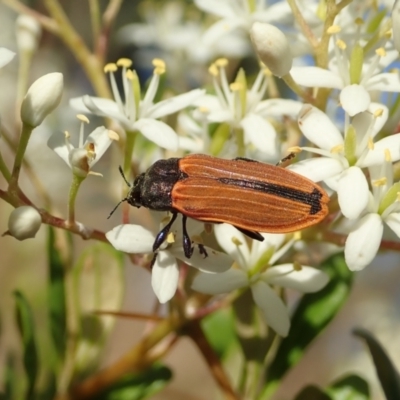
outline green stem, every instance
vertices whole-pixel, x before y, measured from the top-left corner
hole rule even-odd
[[[68,224],[72,227],[75,223],[75,204],[76,198],[79,188],[81,184],[85,178],[79,177],[75,175],[73,175],[73,179],[71,185],[69,194],[68,209]]]
[[[123,169],[124,173],[128,180],[128,182],[131,175],[131,162],[134,149],[135,142],[137,135],[138,131],[127,131],[126,134],[125,152],[124,155]]]
[[[302,98],[307,102],[312,104],[314,103],[314,99],[310,96],[308,92],[304,91],[301,87],[300,88],[293,78],[290,73],[286,74],[286,75],[282,76],[282,80],[284,80],[284,81],[291,90],[301,98]]]
[[[18,186],[18,182],[22,163],[29,140],[32,132],[34,128],[23,123],[21,134],[16,153],[11,178],[9,182],[9,187],[13,190]]]
[[[240,157],[245,157],[245,148],[244,137],[244,133],[242,128],[235,128],[234,130],[236,138],[237,148],[237,156]]]
[[[8,168],[5,163],[1,153],[0,151],[0,171],[1,173],[9,184],[11,178],[11,174]]]
[[[100,11],[98,0],[89,0],[90,15],[92,28],[92,37],[93,43],[96,43],[98,36],[99,36],[101,24]]]

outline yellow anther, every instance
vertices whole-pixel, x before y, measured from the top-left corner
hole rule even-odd
[[[373,114],[375,118],[381,117],[383,114],[384,110],[381,108],[379,108],[375,110]]]
[[[132,64],[132,60],[131,60],[127,58],[120,58],[116,63],[117,66],[120,67],[130,68]]]
[[[230,84],[230,88],[233,92],[242,90],[243,88],[243,84],[239,82],[234,82]]]
[[[400,202],[400,192],[397,192],[396,195],[396,201]]]
[[[294,146],[287,149],[287,151],[291,153],[295,153],[297,154],[303,151],[301,147],[297,146]]]
[[[208,71],[212,76],[217,77],[218,77],[219,73],[218,68],[214,62],[213,65],[212,63],[208,69]]]
[[[160,66],[159,67],[155,67],[153,73],[156,75],[161,75],[165,73],[166,69],[164,67]]]
[[[337,48],[338,46],[341,50],[345,50],[347,47],[346,43],[343,40],[339,39],[336,42]]]
[[[156,68],[162,68],[166,69],[166,65],[164,61],[164,60],[157,58],[156,58],[152,60],[152,65]]]
[[[388,162],[392,162],[392,159],[390,150],[386,148],[385,150],[384,148],[385,161]]]
[[[243,245],[243,241],[242,243],[237,237],[233,236],[231,239],[231,241],[237,246],[239,246]]]
[[[294,240],[298,241],[302,239],[302,236],[301,231],[296,231],[295,233],[294,231],[293,238]]]
[[[166,241],[169,244],[173,244],[175,241],[175,236],[173,232],[169,232],[167,236]]]
[[[373,150],[374,149],[374,145],[373,138],[370,136],[368,139],[368,143],[367,145],[369,150]]]
[[[333,25],[331,26],[327,29],[327,33],[331,35],[334,34],[339,33],[341,31],[341,27],[337,25]]]
[[[85,115],[81,114],[78,114],[77,113],[76,118],[82,122],[89,124],[90,121],[89,120]]]
[[[220,58],[215,61],[215,65],[222,68],[227,66],[228,64],[228,59],[226,58]]]
[[[386,31],[383,35],[386,39],[390,39],[391,38],[393,33],[392,29],[390,29]]]
[[[354,22],[355,24],[361,26],[363,23],[364,25],[364,20],[362,18],[358,17],[354,20]]]
[[[134,76],[134,74],[132,70],[130,69],[127,70],[125,75],[128,80],[133,80]]]
[[[66,139],[69,139],[70,137],[70,135],[68,131],[64,131],[64,135]]]
[[[387,178],[385,177],[383,177],[373,181],[372,184],[372,185],[376,187],[383,186],[387,184]]]
[[[118,69],[117,65],[114,63],[109,63],[105,65],[103,71],[105,72],[103,73],[114,72],[118,70]]]
[[[344,150],[344,146],[343,144],[339,144],[331,148],[330,152],[334,154],[336,154],[342,152]]]
[[[270,77],[273,75],[269,68],[268,68],[265,66],[264,66],[262,71],[265,76]]]
[[[119,136],[116,132],[112,130],[108,130],[108,136],[111,140],[118,141],[119,141]]]
[[[198,111],[204,114],[208,114],[210,110],[209,109],[208,107],[204,106],[199,106],[198,109]]]
[[[382,57],[386,56],[386,50],[382,47],[381,47],[377,49],[376,48],[375,52],[378,56]]]

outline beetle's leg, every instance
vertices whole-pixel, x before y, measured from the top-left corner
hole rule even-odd
[[[188,234],[186,226],[187,217],[184,214],[182,217],[183,241],[183,245],[184,253],[187,258],[191,258],[191,257],[193,253],[193,249],[191,244],[191,240]]]
[[[235,160],[239,160],[249,162],[259,163],[259,161],[251,159],[244,157],[237,157],[233,159]]]
[[[276,165],[277,166],[279,166],[295,157],[297,155],[293,152],[290,153],[279,161]]]
[[[208,257],[208,254],[206,249],[204,245],[202,244],[198,244],[199,251],[202,256],[203,254],[205,259],[206,258]]]
[[[262,235],[258,232],[248,230],[235,226],[236,230],[237,229],[252,239],[260,241],[264,241],[264,239]]]
[[[153,257],[150,263],[149,268],[151,271],[156,261],[158,254],[158,252],[155,252],[153,255]]]
[[[173,214],[172,212],[172,217],[170,221],[168,223],[157,235],[153,245],[153,252],[154,252],[159,248],[166,238],[170,230],[172,225],[177,217],[177,213],[175,211]]]

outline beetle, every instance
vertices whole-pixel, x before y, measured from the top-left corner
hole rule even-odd
[[[155,162],[147,171],[137,176],[131,186],[127,181],[120,166],[120,173],[131,188],[126,198],[122,199],[110,214],[109,218],[120,203],[125,201],[135,207],[145,207],[155,211],[170,211],[173,217],[157,235],[153,247],[154,252],[159,248],[166,238],[178,214],[182,214],[183,238],[183,247],[186,258],[190,258],[194,251],[186,227],[187,217],[204,222],[230,224],[251,238],[262,242],[263,238],[260,232],[275,233],[290,233],[311,226],[321,221],[328,213],[329,197],[323,189],[312,181],[294,172],[279,166],[267,164],[244,158],[228,160],[200,154],[193,154],[180,158],[172,158]],[[200,252],[206,255],[204,248],[200,247]]]

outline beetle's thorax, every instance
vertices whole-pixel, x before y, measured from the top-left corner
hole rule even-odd
[[[138,207],[142,206],[153,210],[162,211],[172,211],[172,205],[171,192],[175,183],[183,177],[182,173],[179,169],[179,158],[172,158],[167,160],[160,160],[153,164],[146,172],[139,175],[135,180],[132,188],[127,198],[128,203],[133,206]]]

